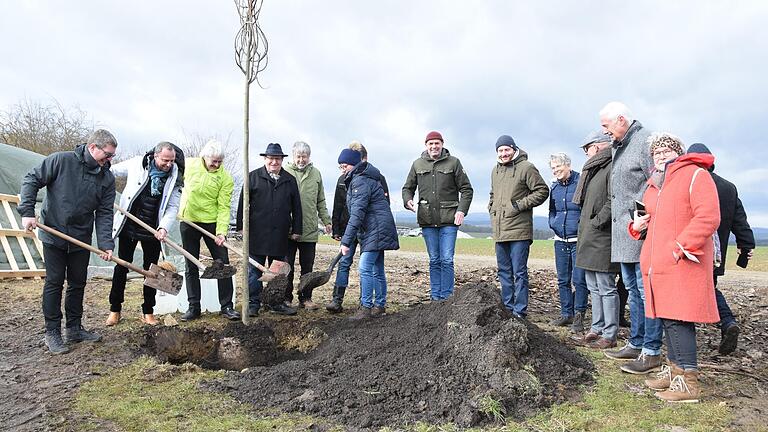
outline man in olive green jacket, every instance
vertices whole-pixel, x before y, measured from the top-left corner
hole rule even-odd
[[[406,208],[417,213],[417,220],[422,232],[430,259],[430,299],[438,301],[447,299],[453,292],[454,284],[454,266],[453,259],[458,228],[463,222],[464,216],[468,213],[473,194],[471,183],[458,158],[452,156],[443,146],[443,138],[439,132],[433,131],[427,135],[425,142],[426,151],[412,165],[402,190],[403,201]],[[419,195],[418,206],[414,202],[414,194],[418,187]]]
[[[507,135],[501,135],[496,142],[498,161],[491,174],[491,187],[489,205],[493,236],[495,245],[502,298],[505,307],[517,317],[523,318],[527,315],[528,295],[528,277],[527,262],[530,248],[533,238],[533,208],[545,202],[549,195],[549,187],[533,164],[527,160],[527,153],[517,147],[513,139]]]
[[[293,161],[286,166],[285,170],[295,177],[298,184],[302,209],[302,231],[298,240],[289,242],[289,249],[285,259],[291,266],[291,271],[288,275],[289,284],[286,290],[286,301],[291,302],[293,298],[293,282],[296,256],[298,251],[301,276],[313,270],[317,242],[319,238],[318,229],[318,220],[322,220],[327,235],[331,232],[331,218],[327,210],[324,190],[320,171],[310,163],[311,147],[306,143],[298,140],[293,147]],[[314,310],[320,307],[312,301],[312,291],[298,292],[299,307]]]

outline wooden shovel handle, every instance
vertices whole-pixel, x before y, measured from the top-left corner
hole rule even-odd
[[[94,253],[99,254],[103,254],[105,252],[89,244],[85,243],[59,231],[45,225],[37,221],[37,226],[41,229],[51,234],[68,241]],[[155,277],[155,275],[130,263],[115,256],[111,256],[111,261],[147,277]]]
[[[179,220],[183,222],[196,229],[206,236],[212,239],[217,240],[216,236],[193,222],[183,219]],[[264,273],[271,272],[265,267],[259,263],[254,258],[249,257],[249,263]],[[226,248],[241,257],[243,256],[243,252],[225,241],[223,244]]]
[[[195,257],[176,243],[166,236],[164,242],[183,255],[190,261],[196,265],[201,270],[205,270],[206,267]],[[113,204],[114,208],[122,213],[140,226],[144,228],[152,234],[156,234],[157,230],[148,225],[137,217],[127,211],[116,204]]]

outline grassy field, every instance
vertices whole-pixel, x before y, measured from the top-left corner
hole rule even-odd
[[[495,256],[494,241],[490,239],[471,238],[473,239],[457,239],[456,246],[456,254],[464,255]],[[530,251],[529,257],[539,259],[554,259],[553,240],[535,240]],[[754,251],[754,255],[746,270],[768,272],[768,246],[759,246]],[[427,252],[422,237],[400,237],[400,246],[402,251],[419,252]],[[727,271],[737,271],[743,270],[735,265],[737,258],[737,249],[733,245],[728,249],[727,266]],[[320,240],[321,244],[337,245],[339,243],[326,236],[322,236]]]

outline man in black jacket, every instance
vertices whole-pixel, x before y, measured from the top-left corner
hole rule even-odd
[[[343,235],[349,220],[349,212],[347,206],[347,187],[345,181],[347,174],[343,171],[337,181],[334,198],[332,214],[332,235],[335,240],[340,241]],[[350,246],[350,253],[344,256],[340,259],[335,281],[332,300],[325,308],[332,313],[340,313],[343,309],[342,304],[346,289],[348,285],[349,273],[353,260],[357,245],[357,241],[355,239]],[[350,143],[349,148],[360,153],[362,162],[368,161],[366,148],[360,142],[355,140]],[[382,174],[379,179],[388,203],[390,202],[388,187],[386,180]]]
[[[725,272],[727,248],[731,231],[734,234],[739,254],[745,256],[747,261],[751,258],[755,247],[754,235],[748,222],[746,213],[739,198],[737,189],[734,184],[714,173],[714,165],[711,166],[710,173],[715,183],[718,193],[721,217],[721,222],[717,230],[721,252],[721,265],[714,269],[714,282],[716,287],[718,276],[722,276]],[[718,310],[720,316],[721,340],[718,351],[724,355],[732,353],[737,346],[740,329],[733,314],[720,290],[715,288],[715,292]],[[690,146],[687,153],[702,153],[711,154],[710,150],[703,144],[695,143]]]
[[[281,167],[285,156],[279,143],[270,143],[265,152],[260,154],[265,160],[264,166],[249,173],[249,186],[250,190],[249,207],[250,211],[249,216],[250,229],[249,234],[249,252],[254,259],[262,264],[276,260],[282,261],[287,254],[289,238],[297,242],[302,231],[302,212],[299,189],[295,178]],[[254,268],[249,271],[249,316],[257,316],[261,305],[262,282],[257,279],[261,277],[261,272]],[[273,312],[288,315],[296,315],[296,310],[282,303],[265,305]],[[237,231],[243,231],[243,195],[241,190],[237,213]]]
[[[114,136],[106,130],[97,130],[88,137],[86,144],[78,145],[73,151],[59,152],[50,155],[24,177],[21,192],[21,199],[18,209],[24,228],[30,230],[36,228],[35,205],[37,192],[46,186],[47,194],[40,216],[43,223],[76,239],[91,244],[95,221],[98,247],[105,252],[100,256],[107,261],[111,259],[114,243],[111,235],[113,215],[112,207],[115,197],[115,181],[110,169],[110,160],[115,154],[117,142]],[[90,252],[42,230],[39,236],[42,241],[46,271],[46,278],[43,290],[42,305],[45,322],[45,343],[52,354],[66,353],[71,349],[64,343],[75,343],[83,341],[99,341],[101,336],[82,327],[83,300]],[[65,299],[66,324],[65,341],[61,334],[61,301],[65,277],[68,283]]]

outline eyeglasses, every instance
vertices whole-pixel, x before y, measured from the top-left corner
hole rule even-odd
[[[588,154],[589,151],[591,147],[592,147],[596,144],[589,144],[584,147],[583,148],[584,153],[587,154]]]
[[[338,167],[340,171],[345,171],[347,166],[349,165],[346,164],[340,164]]]
[[[112,158],[117,154],[114,152],[108,152],[103,149],[104,148],[99,148],[107,159]]]
[[[677,152],[668,148],[664,148],[666,149],[661,149],[653,152],[652,157],[655,158],[666,157],[670,156],[677,155]]]

